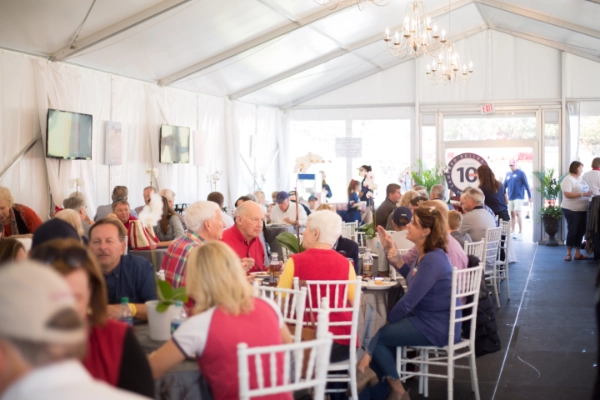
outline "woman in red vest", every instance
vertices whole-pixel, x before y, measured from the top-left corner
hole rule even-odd
[[[77,301],[78,310],[82,319],[87,322],[89,332],[88,351],[83,363],[92,376],[109,384],[154,399],[154,383],[148,361],[132,330],[128,325],[107,318],[107,297],[104,279],[94,256],[76,239],[54,239],[35,248],[32,254],[32,259],[48,264],[65,277]]]
[[[291,256],[285,265],[278,286],[282,288],[292,288],[293,278],[297,277],[301,280],[356,280],[356,273],[349,260],[334,250],[334,246],[341,234],[342,220],[338,214],[327,210],[313,212],[309,215],[303,237],[302,245],[306,250],[301,253]],[[349,359],[349,340],[335,339],[332,348],[331,363]],[[330,316],[331,322],[352,321],[352,312],[345,313],[334,313]],[[330,326],[329,331],[335,335],[350,335],[351,326]],[[348,292],[348,302],[350,307],[354,298],[354,285],[350,285]],[[338,299],[330,299],[331,305],[342,302],[344,293],[340,289]],[[314,299],[319,298],[314,287],[310,297]],[[310,312],[306,312],[305,319],[310,319]],[[316,315],[312,316],[316,322]]]

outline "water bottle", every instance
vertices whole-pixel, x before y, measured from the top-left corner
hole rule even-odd
[[[125,236],[125,243],[126,247],[125,245],[124,255],[128,255],[129,238],[128,236]]]
[[[187,314],[183,306],[183,302],[179,300],[175,301],[175,310],[173,316],[171,320],[171,336],[187,318]]]
[[[365,252],[362,257],[363,263],[362,268],[363,266],[363,276],[369,277],[369,279],[372,275],[373,257],[372,257],[370,248],[366,247]]]
[[[130,326],[133,326],[133,314],[130,307],[129,306],[129,301],[128,297],[123,297],[121,300],[121,304],[118,311],[117,318],[118,320],[127,324]]]
[[[279,267],[278,254],[279,253],[275,252],[271,254],[271,261],[269,267],[269,283],[273,284],[277,283],[277,278],[279,275]]]

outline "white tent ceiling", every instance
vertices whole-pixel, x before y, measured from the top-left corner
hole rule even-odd
[[[393,30],[401,25],[408,0],[392,0],[385,8],[368,4],[361,12],[355,5],[329,10],[310,0],[102,0],[0,0],[0,47],[38,55],[125,76],[188,90],[268,105],[287,106],[334,88],[392,67],[403,61],[388,55],[382,37],[386,26]],[[440,27],[449,28],[451,38],[462,38],[487,29],[493,29],[575,54],[600,62],[600,32],[597,27],[600,16],[600,4],[582,0],[453,0],[449,14],[446,0],[425,0],[428,10]],[[71,44],[84,20],[83,26],[72,49]]]

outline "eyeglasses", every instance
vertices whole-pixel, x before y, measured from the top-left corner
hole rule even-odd
[[[86,250],[78,247],[72,247],[65,249],[60,249],[50,246],[42,246],[33,250],[32,253],[31,258],[47,264],[52,264],[58,260],[62,261],[70,267],[73,268],[77,268],[81,267],[84,261],[88,259],[88,255]]]

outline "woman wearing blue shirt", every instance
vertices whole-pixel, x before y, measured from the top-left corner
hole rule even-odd
[[[361,183],[352,179],[348,187],[348,200],[347,211],[346,215],[345,222],[353,222],[361,220],[360,207],[361,207],[360,203],[359,194],[361,190]]]
[[[452,282],[452,267],[446,253],[448,236],[446,230],[447,218],[433,207],[421,206],[414,211],[412,220],[408,225],[407,239],[412,241],[420,253],[411,266],[405,264],[399,271],[406,279],[408,290],[388,314],[389,324],[381,328],[369,343],[364,356],[358,364],[357,383],[359,391],[368,384],[375,384],[378,379],[369,366],[372,362],[376,363],[393,390],[387,399],[409,400],[408,394],[405,390],[399,378],[393,348],[404,346],[444,346],[448,344],[448,331]],[[455,325],[455,338],[460,341],[461,323]],[[393,257],[398,249],[394,246],[389,255]]]

